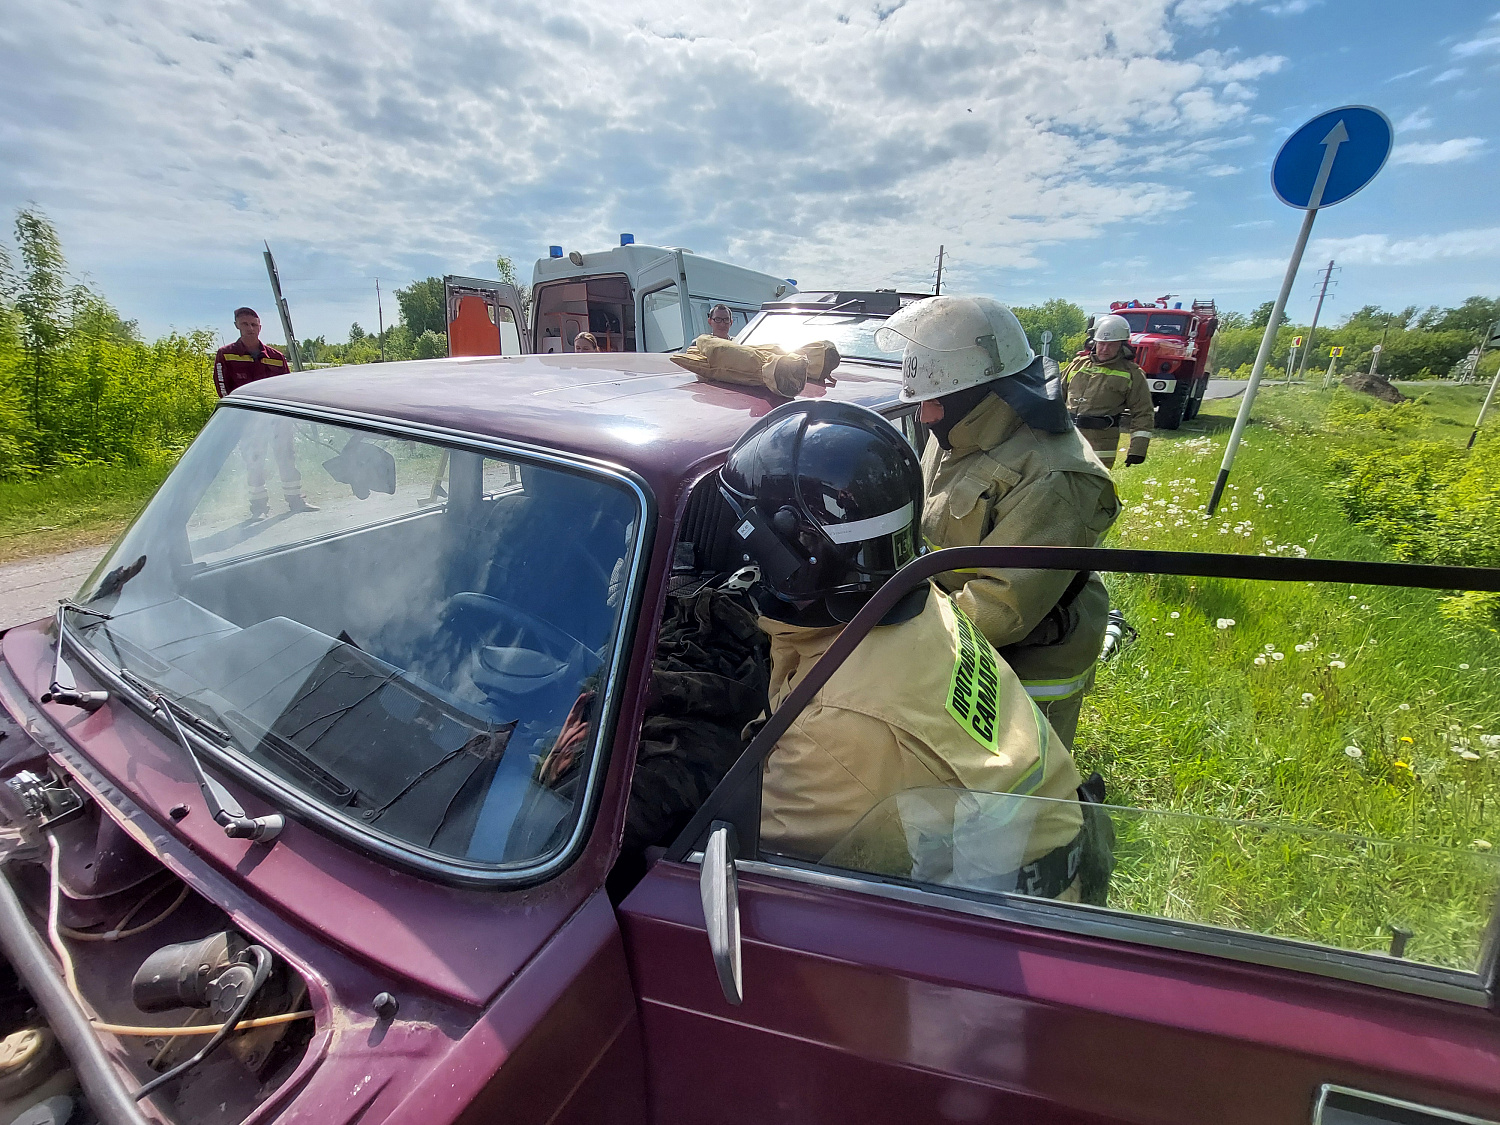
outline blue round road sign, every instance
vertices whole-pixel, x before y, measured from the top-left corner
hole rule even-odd
[[[1367,106],[1347,106],[1324,113],[1303,125],[1283,144],[1273,164],[1272,185],[1277,198],[1295,208],[1325,207],[1346,200],[1370,182],[1383,166],[1392,148],[1393,129],[1389,120],[1381,111]]]

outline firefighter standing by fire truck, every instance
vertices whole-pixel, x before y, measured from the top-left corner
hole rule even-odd
[[[1097,319],[1087,352],[1070,363],[1063,375],[1068,413],[1105,466],[1112,469],[1122,429],[1131,434],[1125,465],[1143,463],[1154,428],[1154,408],[1144,373],[1133,361],[1128,349],[1130,330],[1126,318],[1112,314]]]
[[[927,496],[921,530],[934,548],[1015,545],[1094,547],[1118,515],[1120,505],[1109,473],[1076,430],[1061,400],[1051,392],[1043,360],[1034,354],[1013,312],[991,299],[942,296],[916,302],[888,320],[877,335],[877,344],[890,352],[904,346],[901,400],[921,404],[921,419],[933,435],[922,457]],[[1084,695],[1090,684],[1108,620],[1108,592],[1098,575],[1015,568],[990,568],[940,575],[937,580],[1011,666],[1070,750]]]

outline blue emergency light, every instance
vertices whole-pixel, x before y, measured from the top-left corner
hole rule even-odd
[[[635,242],[635,238],[633,234],[629,233],[621,233],[620,238],[620,245],[623,246],[633,245]]]
[[[549,245],[549,256],[552,258],[559,258],[563,257],[563,248],[559,245]]]
[[[795,287],[797,283],[796,279],[786,278],[785,281],[789,284]]]

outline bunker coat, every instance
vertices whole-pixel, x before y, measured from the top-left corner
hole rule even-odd
[[[1063,375],[1068,410],[1074,421],[1106,467],[1112,467],[1122,430],[1130,434],[1129,455],[1144,458],[1154,430],[1154,409],[1144,372],[1121,353],[1109,361],[1100,361],[1088,355],[1078,357],[1069,364]]]
[[[930,440],[922,458],[926,496],[921,530],[932,548],[984,545],[1095,546],[1117,516],[1120,507],[1110,475],[1076,430],[1056,435],[1028,426],[1010,406],[990,394],[949,432],[949,450]],[[1084,692],[1091,682],[1108,615],[1108,592],[1095,574],[1083,579],[1073,573],[1007,568],[941,574],[937,579],[1012,667],[1070,748]]]
[[[1075,795],[1081,780],[1070,756],[1010,669],[946,595],[933,588],[920,615],[902,623],[876,627],[823,686],[769,753],[763,778],[761,828],[763,844],[775,850],[820,860],[883,801],[905,791],[943,788],[1064,798],[1057,802],[977,801],[983,813],[1015,813],[1028,827],[1009,836],[1019,845],[1009,871],[1076,841],[1084,820]],[[805,628],[763,618],[760,623],[771,639],[770,707],[773,712],[791,691],[795,680],[812,667],[834,641],[843,627]],[[935,829],[929,813],[920,827],[929,837]],[[908,838],[918,828],[907,813]],[[952,829],[952,805],[945,814]]]

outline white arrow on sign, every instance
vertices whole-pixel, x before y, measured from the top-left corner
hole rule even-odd
[[[1325,146],[1325,153],[1312,189],[1307,206],[1309,210],[1315,210],[1321,205],[1322,197],[1334,163],[1339,146],[1349,140],[1349,135],[1341,118],[1333,129],[1324,137],[1321,143]]]

